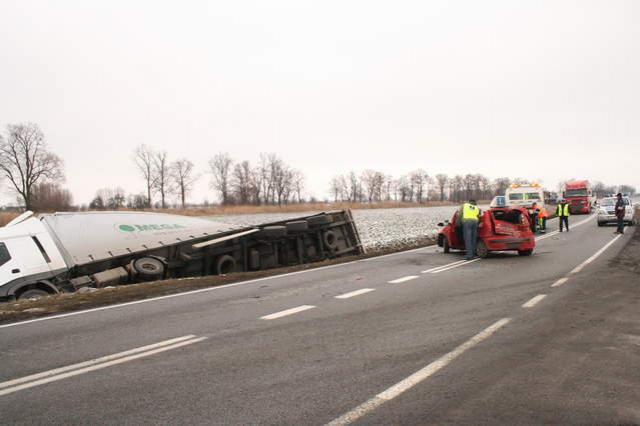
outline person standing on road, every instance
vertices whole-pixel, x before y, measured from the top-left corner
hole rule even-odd
[[[617,227],[616,234],[624,234],[624,225],[625,209],[625,205],[623,197],[621,193],[617,193],[617,200],[615,206],[615,213],[617,220]]]
[[[559,232],[563,232],[563,224],[566,225],[567,232],[569,232],[569,204],[564,199],[560,199],[556,209],[556,215],[559,220]]]
[[[539,226],[539,230],[542,234],[546,232],[546,223],[548,215],[548,214],[544,205],[539,206],[538,222]]]
[[[537,232],[537,224],[540,210],[536,202],[534,202],[531,207],[529,211],[530,226],[531,230],[534,234]]]
[[[465,258],[467,260],[472,260],[475,256],[479,219],[481,212],[477,206],[475,200],[469,200],[468,202],[463,204],[461,208],[461,215],[462,221],[463,235],[466,253]]]

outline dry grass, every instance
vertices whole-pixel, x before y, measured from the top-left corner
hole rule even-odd
[[[274,205],[239,205],[187,208],[185,209],[149,209],[145,211],[168,213],[190,216],[204,216],[227,215],[271,213],[282,213],[337,210],[352,209],[376,209],[397,208],[428,207],[448,205],[452,205],[454,203],[444,202],[431,202],[419,204],[414,203],[392,202],[380,202],[378,203],[312,203],[290,204],[280,206]]]
[[[4,226],[16,217],[21,213],[15,212],[0,212],[0,226]]]

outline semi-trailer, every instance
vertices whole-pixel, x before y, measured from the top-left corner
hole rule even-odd
[[[165,279],[231,273],[237,271],[253,271],[319,261],[347,255],[355,255],[365,253],[350,210],[339,210],[254,226],[244,227],[233,226],[200,218],[159,213],[139,212],[78,212],[35,215],[27,211],[0,229],[0,300],[34,298],[62,292],[74,292],[84,288],[94,288]]]

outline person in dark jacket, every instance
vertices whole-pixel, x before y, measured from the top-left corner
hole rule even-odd
[[[625,205],[623,197],[621,193],[617,193],[617,200],[615,206],[615,213],[617,220],[617,227],[616,234],[624,234],[624,225],[625,209]]]

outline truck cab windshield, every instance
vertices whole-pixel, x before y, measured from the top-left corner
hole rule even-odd
[[[589,194],[587,194],[587,190],[583,188],[579,189],[567,189],[565,192],[565,196],[568,197],[585,197]]]

